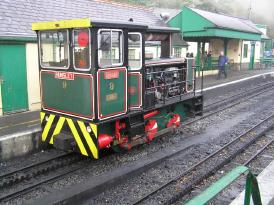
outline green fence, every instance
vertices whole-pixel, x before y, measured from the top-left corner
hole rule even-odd
[[[255,176],[249,171],[248,167],[242,166],[238,166],[209,187],[199,195],[194,198],[185,204],[188,205],[202,205],[207,203],[214,198],[218,194],[222,191],[238,178],[240,176],[243,174],[247,173],[245,189],[245,192],[244,205],[250,205],[251,197],[252,197],[254,205],[262,205],[259,188],[257,180]]]
[[[214,70],[218,70],[218,57],[208,57],[205,59],[204,66],[204,71]],[[234,62],[233,61],[229,61],[227,65],[226,64],[226,69],[230,69],[234,64]]]

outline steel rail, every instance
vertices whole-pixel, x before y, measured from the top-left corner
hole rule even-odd
[[[181,124],[181,126],[184,126],[189,125],[206,118],[215,114],[223,111],[233,107],[237,105],[242,103],[243,101],[251,99],[258,96],[262,94],[265,94],[266,91],[271,91],[272,89],[272,87],[268,88],[260,92],[256,93],[252,95],[250,95],[244,98],[239,98],[240,100],[229,105],[224,107],[222,107],[211,112],[209,110],[208,113],[202,116],[197,118],[190,121],[187,121]],[[226,101],[229,103],[229,100]]]
[[[247,95],[251,92],[254,91],[268,88],[268,86],[270,86],[274,85],[274,82],[268,82],[270,83],[266,83],[262,85],[260,85],[251,89],[246,90],[243,92],[235,94],[231,96],[229,96],[229,100],[230,99],[237,97],[242,97],[243,95]],[[227,99],[223,99],[223,100],[216,101],[212,103],[211,103],[208,105],[204,106],[204,108],[211,107],[211,106],[225,102],[227,102]]]
[[[18,169],[15,169],[11,171],[2,173],[0,175],[0,181],[1,179],[1,178],[6,177],[10,175],[14,174],[18,172],[21,172],[34,167],[37,166],[43,165],[44,164],[57,159],[62,158],[71,154],[72,153],[62,153],[62,154],[55,156],[39,162],[37,163],[33,163],[29,165],[22,167]]]
[[[76,160],[77,161],[79,157],[79,156],[75,155],[75,153],[65,153],[60,155],[59,155],[43,161],[38,163],[36,163],[17,169],[11,171],[7,173],[2,174],[0,178],[0,188],[7,188],[23,181],[49,172],[72,163]]]
[[[271,139],[268,143],[264,145],[261,149],[247,160],[243,165],[246,166],[249,164],[256,158],[265,150],[266,150],[267,147],[271,145],[274,141],[274,139]]]
[[[274,117],[274,115],[269,116],[259,123],[255,125],[225,145],[199,162],[194,165],[185,171],[181,174],[173,178],[159,187],[150,192],[143,197],[139,199],[132,203],[134,205],[139,204],[146,200],[151,196],[162,190],[182,178],[196,169],[201,165],[227,148],[231,145],[238,141],[243,137],[250,133],[252,131],[260,126],[266,122],[270,119]],[[250,141],[243,146],[235,153],[230,157],[218,165],[212,170],[207,173],[206,176],[210,174],[217,168],[223,166],[226,162],[228,160],[235,157],[238,153],[243,151],[244,149],[255,141],[259,136],[257,136],[257,138],[255,138]],[[196,182],[187,187],[186,188],[183,194],[184,194],[190,190],[193,186],[195,184],[199,182],[204,178],[206,177],[202,176],[198,179],[194,181]],[[264,132],[268,131],[268,127]]]
[[[71,173],[84,168],[87,165],[83,164],[85,165],[75,167],[75,168],[70,169],[66,169],[65,171],[58,173],[50,177],[43,180],[38,181],[38,179],[36,183],[31,184],[28,186],[22,188],[18,190],[12,191],[14,192],[10,192],[2,196],[0,196],[0,202],[5,202],[20,196],[20,195],[28,193],[33,190],[39,186],[47,183],[56,181],[62,177],[63,177]]]

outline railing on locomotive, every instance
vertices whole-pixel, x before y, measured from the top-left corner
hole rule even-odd
[[[160,88],[164,90],[163,91],[162,93],[167,93],[167,90],[169,86],[176,85],[180,85],[180,90],[179,94],[173,96],[163,95],[162,94],[161,99],[165,105],[165,100],[171,99],[173,98],[180,97],[180,101],[181,99],[181,97],[189,93],[193,93],[195,97],[196,87],[196,71],[198,66],[192,66],[192,71],[194,71],[193,79],[192,80],[188,80],[187,76],[186,79],[187,80],[183,80],[172,83],[166,83],[166,75],[162,75],[164,74],[178,72],[178,74],[180,77],[184,75],[186,75],[187,74],[182,72],[185,71],[187,71],[187,68],[184,68],[172,70],[165,70],[149,72],[146,72],[146,79],[149,76],[153,77],[153,75],[161,74],[164,78],[164,84],[158,85],[152,87],[148,87],[146,86],[145,94],[156,92],[155,91]],[[188,82],[191,82],[193,86],[193,90],[191,92],[187,92],[185,87],[186,87]],[[147,70],[153,68],[149,68],[148,66]],[[184,84],[185,84],[185,86],[181,86]]]

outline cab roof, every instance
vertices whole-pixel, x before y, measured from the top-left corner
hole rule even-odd
[[[63,20],[59,21],[45,22],[41,22],[33,23],[32,26],[32,30],[36,31],[41,30],[54,30],[58,29],[79,28],[97,27],[112,28],[117,28],[124,29],[122,28],[134,29],[138,29],[145,30],[148,32],[170,33],[176,33],[180,32],[180,30],[176,28],[166,27],[162,27],[150,26],[142,24],[135,23],[130,21],[127,22],[123,21],[109,21],[99,20],[91,21],[88,17],[83,19]]]

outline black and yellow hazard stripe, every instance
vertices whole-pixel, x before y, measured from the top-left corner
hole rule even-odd
[[[55,114],[50,114],[43,112],[40,113],[41,118],[42,134],[42,141],[49,142],[47,143],[53,144],[53,139],[58,135],[59,135],[63,128],[65,123],[68,125],[78,147],[82,155],[95,157],[93,158],[98,159],[98,140],[97,125],[96,125],[92,123],[87,123],[79,120],[75,121],[72,120],[72,119],[61,116],[53,115]],[[88,132],[87,127],[90,127],[91,131],[91,133]]]

